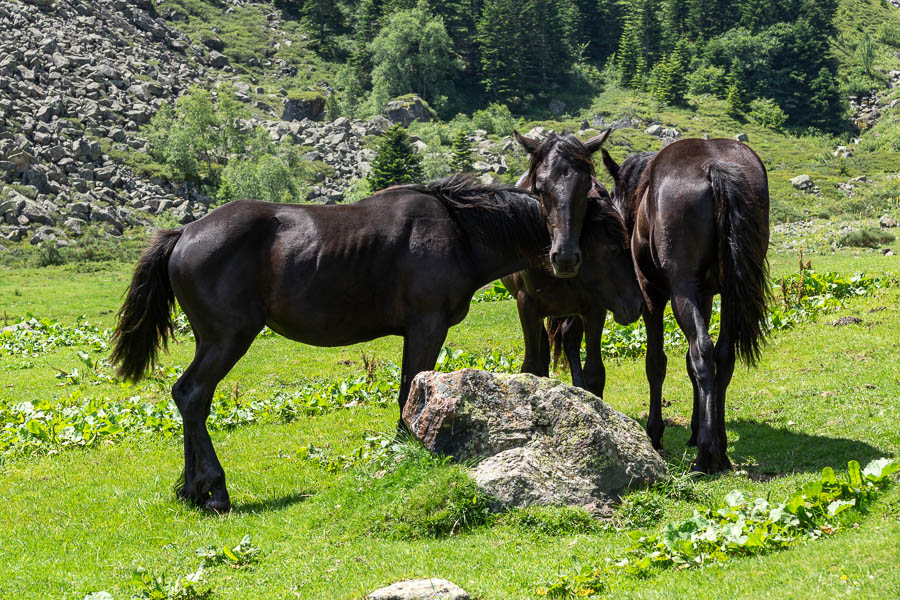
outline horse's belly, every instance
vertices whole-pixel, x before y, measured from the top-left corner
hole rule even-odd
[[[362,314],[358,312],[324,312],[308,312],[302,315],[270,315],[267,319],[267,325],[274,331],[292,340],[311,345],[332,347],[350,345],[368,341],[389,335],[403,335],[399,327],[369,314]]]

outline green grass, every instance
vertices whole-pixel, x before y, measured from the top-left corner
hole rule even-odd
[[[433,503],[460,481],[456,466],[419,459],[386,469],[363,462],[345,472],[310,458],[310,446],[330,457],[350,455],[365,443],[365,432],[392,432],[397,409],[392,405],[359,407],[318,416],[214,432],[213,437],[226,470],[235,510],[222,518],[199,513],[173,500],[172,486],[181,466],[181,440],[156,436],[131,438],[119,444],[8,460],[0,466],[0,540],[0,598],[83,598],[89,591],[106,590],[122,600],[137,590],[128,580],[139,565],[156,574],[187,575],[200,565],[194,551],[206,545],[233,546],[248,532],[261,550],[258,563],[248,568],[210,567],[205,573],[218,598],[360,598],[369,590],[405,577],[446,576],[483,600],[531,597],[536,587],[571,569],[571,555],[589,563],[620,554],[629,543],[622,529],[598,527],[562,510],[515,513],[449,537],[442,528],[458,499]],[[737,470],[698,481],[695,498],[662,492],[651,519],[633,509],[632,522],[652,529],[688,516],[703,498],[720,499],[731,489],[779,500],[825,467],[900,453],[900,370],[899,363],[900,289],[893,287],[848,302],[843,309],[773,338],[758,370],[737,369],[728,400],[729,451]],[[832,596],[891,598],[900,587],[897,571],[900,495],[895,487],[850,531],[788,551],[689,572],[674,571],[628,585],[617,598],[746,598]],[[11,317],[28,311],[72,323],[78,314],[109,327],[130,276],[130,266],[113,264],[89,274],[71,266],[5,270],[0,281],[0,301]],[[398,362],[400,340],[389,338],[348,348],[311,348],[276,337],[260,338],[223,384],[227,390],[237,384],[247,398],[270,392],[273,385],[315,375],[337,379],[362,373],[361,352]],[[474,303],[467,319],[451,331],[448,343],[476,352],[497,349],[521,354],[522,344],[513,302]],[[35,359],[33,369],[15,369],[15,357],[0,358],[0,393],[16,401],[67,397],[73,387],[58,387],[54,369],[78,365],[77,348],[61,348]],[[666,387],[666,456],[675,470],[683,462],[690,415],[690,386],[678,352],[671,352]],[[637,419],[645,419],[647,389],[642,360],[608,360],[607,402]],[[898,274],[896,257],[842,251],[811,257],[817,270]],[[774,275],[796,272],[795,253],[772,253]],[[185,366],[194,348],[186,339],[163,362]],[[118,393],[116,385],[82,383],[85,394]],[[864,319],[862,324],[833,327],[831,321],[848,314]],[[647,506],[637,494],[629,505]]]

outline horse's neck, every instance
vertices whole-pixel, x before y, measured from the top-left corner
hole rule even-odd
[[[540,267],[548,250],[550,242],[546,227],[540,219],[540,211],[516,210],[497,218],[488,235],[484,235],[485,231],[478,232],[468,231],[470,251],[473,263],[482,280],[487,282],[531,266]]]

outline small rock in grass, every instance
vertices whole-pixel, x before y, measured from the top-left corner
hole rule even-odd
[[[398,582],[386,587],[371,592],[366,598],[370,600],[469,600],[470,596],[462,589],[450,581],[434,578],[429,579],[409,580]]]
[[[842,326],[852,324],[858,324],[863,322],[863,320],[857,317],[853,316],[845,316],[847,317],[842,317],[836,320],[832,323],[832,326]]]

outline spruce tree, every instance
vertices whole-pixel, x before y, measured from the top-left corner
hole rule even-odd
[[[468,172],[472,169],[471,150],[471,146],[466,131],[460,130],[455,135],[452,143],[451,154],[451,171],[458,173],[463,173]]]
[[[420,158],[411,144],[405,129],[398,123],[386,131],[380,144],[370,172],[367,179],[371,190],[376,191],[394,185],[419,182],[424,177]]]

